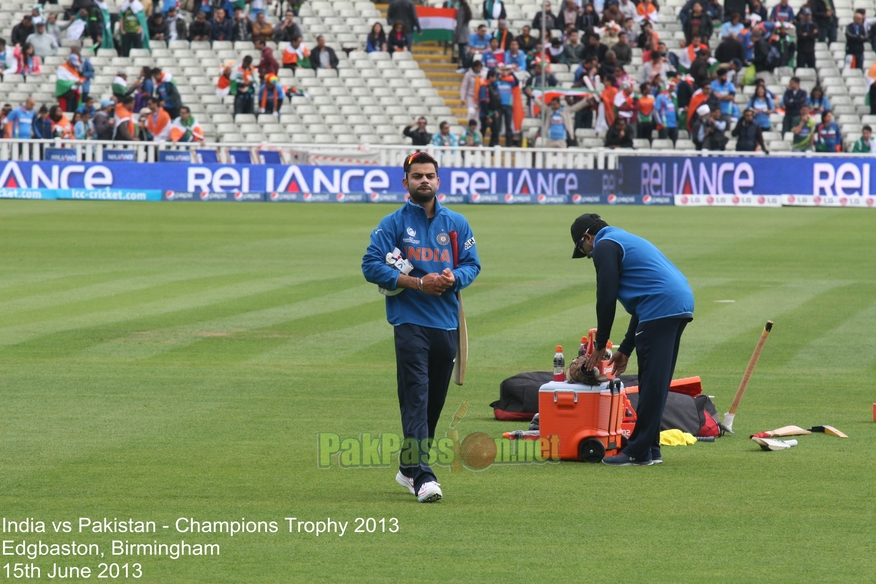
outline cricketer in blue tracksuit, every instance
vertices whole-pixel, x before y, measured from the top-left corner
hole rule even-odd
[[[466,219],[460,214],[443,207],[433,195],[434,207],[409,201],[395,212],[383,218],[371,235],[371,239],[362,263],[362,270],[366,280],[388,290],[397,290],[401,273],[386,263],[386,255],[397,247],[415,268],[409,275],[421,284],[386,298],[387,319],[394,328],[397,368],[398,396],[405,442],[400,455],[400,473],[413,480],[416,494],[427,481],[437,481],[428,463],[428,439],[434,438],[437,424],[444,404],[454,364],[458,341],[459,307],[456,292],[470,285],[481,270],[474,237]],[[423,281],[429,276],[440,275],[447,268],[451,269],[455,278],[454,284],[438,296],[423,292]],[[454,267],[450,233],[456,231],[458,239],[459,264]],[[435,210],[432,218],[428,216],[427,207]]]
[[[597,214],[586,214],[579,217],[572,226],[572,238],[577,243],[572,257],[591,257],[597,272],[597,332],[592,360],[601,359],[613,325],[617,300],[632,315],[625,339],[611,359],[616,371],[622,372],[634,348],[637,354],[639,383],[639,396],[636,425],[621,455],[604,459],[607,464],[651,464],[653,460],[662,462],[659,443],[660,425],[677,359],[681,336],[687,324],[693,319],[694,299],[692,291],[684,275],[651,242],[616,227],[608,226]]]

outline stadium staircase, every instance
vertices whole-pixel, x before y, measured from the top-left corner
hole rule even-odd
[[[452,62],[452,49],[449,45],[445,47],[444,43],[434,42],[414,43],[412,51],[414,59],[425,73],[426,77],[455,116],[459,125],[464,126],[467,122],[467,109],[459,98],[459,91],[462,75],[456,72],[458,65]],[[375,4],[385,22],[389,4]]]
[[[449,45],[446,49],[442,45],[436,42],[416,44],[412,52],[421,69],[425,72],[426,76],[455,116],[459,125],[464,126],[467,122],[467,109],[459,98],[460,86],[463,74],[457,73],[458,65],[452,62]]]

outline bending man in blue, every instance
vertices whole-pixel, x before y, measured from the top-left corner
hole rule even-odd
[[[677,359],[682,332],[693,317],[694,297],[684,275],[650,242],[616,227],[611,227],[597,214],[584,214],[577,218],[570,229],[575,245],[573,258],[589,257],[593,260],[597,276],[597,332],[594,350],[586,366],[592,369],[603,358],[614,320],[617,300],[632,316],[623,342],[610,360],[614,373],[619,375],[625,371],[634,348],[637,354],[639,382],[639,396],[636,425],[626,445],[619,454],[602,459],[605,464],[616,466],[645,466],[663,462],[659,442],[661,421]]]

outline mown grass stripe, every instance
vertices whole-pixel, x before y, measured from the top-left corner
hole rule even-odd
[[[253,357],[286,345],[314,347],[313,337],[325,334],[333,334],[360,323],[372,321],[381,314],[382,305],[379,298],[372,298],[370,287],[359,286],[350,290],[282,306],[255,315],[257,321],[250,326],[236,326],[229,328],[222,321],[210,327],[230,331],[217,334],[203,334],[193,337],[186,330],[175,346],[163,345],[164,350],[157,353],[152,357],[161,361],[210,360],[232,363],[248,361]],[[338,358],[329,348],[319,351],[317,346],[315,363]],[[352,337],[348,339],[348,348],[354,351],[360,337]]]
[[[783,315],[792,311],[814,297],[841,286],[841,282],[819,281],[810,281],[805,283],[791,282],[781,286],[772,286],[744,297],[731,304],[720,304],[720,308],[700,317],[695,311],[693,323],[689,324],[682,339],[682,348],[679,355],[678,369],[687,369],[708,358],[722,343],[746,331],[751,331],[757,341],[757,333],[768,319],[780,322]]]
[[[243,339],[250,340],[260,335],[264,339],[284,336],[285,331],[273,331],[269,328],[248,333],[231,333],[219,330],[204,330],[201,323],[237,317],[243,314],[277,308],[310,299],[323,293],[325,289],[343,290],[360,285],[359,279],[345,277],[313,280],[306,280],[286,286],[258,291],[243,296],[228,298],[219,302],[187,307],[177,311],[124,320],[108,325],[75,330],[55,334],[61,344],[60,336],[80,337],[73,351],[67,354],[89,361],[135,360],[161,353],[154,346],[174,342],[179,335],[175,330],[190,327],[205,339],[229,338],[236,341]],[[23,344],[15,351],[21,351],[28,344]]]
[[[12,345],[54,333],[99,325],[104,325],[121,321],[169,313],[194,307],[200,307],[234,298],[241,298],[250,294],[287,287],[301,281],[301,277],[289,276],[287,277],[263,278],[226,286],[222,286],[165,300],[157,300],[143,303],[133,306],[112,309],[107,311],[56,319],[46,322],[19,325],[0,328],[0,347]]]
[[[178,284],[188,288],[198,284],[202,286],[210,279],[241,280],[252,276],[245,274],[229,274],[194,272],[188,270],[127,277],[117,277],[68,289],[41,294],[34,294],[26,297],[0,303],[0,316],[5,315],[7,319],[0,318],[0,325],[8,325],[10,316],[14,315],[19,322],[30,320],[34,321],[47,312],[82,312],[90,304],[111,302],[114,297],[131,298],[134,293],[153,290]],[[158,295],[165,296],[169,293],[165,290],[159,290]]]
[[[568,300],[566,309],[555,306],[550,310],[536,308],[504,323],[498,323],[486,334],[470,338],[470,362],[480,368],[505,369],[510,375],[527,370],[548,371],[551,367],[555,345],[562,343],[569,363],[577,352],[581,336],[587,332],[589,321],[581,315],[591,315],[595,305]]]
[[[7,394],[0,424],[0,439],[8,447],[0,450],[0,465],[4,469],[3,484],[5,490],[20,488],[31,492],[27,477],[92,472],[106,467],[126,464],[123,455],[115,457],[112,452],[122,452],[141,442],[145,452],[153,452],[157,448],[174,447],[187,440],[192,420],[215,415],[216,410],[226,407],[226,395],[240,388],[240,381],[212,368],[204,367],[182,370],[167,369],[167,373],[151,376],[149,370],[115,366],[101,367],[102,378],[95,382],[92,367],[51,365],[33,373],[22,368],[4,372],[3,379],[9,388],[25,388],[35,384],[40,390],[31,392],[14,391]],[[87,461],[100,462],[102,467],[82,468]],[[57,490],[48,482],[44,492],[48,497]]]
[[[377,294],[371,295],[373,286],[363,284],[332,293],[258,310],[244,310],[221,318],[205,319],[183,325],[160,328],[141,335],[129,334],[120,341],[113,341],[104,344],[89,353],[124,359],[150,359],[169,352],[176,352],[198,343],[222,342],[223,337],[239,343],[241,341],[258,342],[245,334],[251,331],[266,329],[264,338],[273,339],[272,345],[283,341],[277,334],[277,326],[284,323],[296,333],[296,327],[288,324],[301,319],[317,317],[379,301]],[[221,357],[235,360],[233,352]],[[313,329],[302,326],[299,330],[303,333]]]
[[[876,300],[863,308],[850,313],[844,310],[846,318],[834,320],[824,318],[823,307],[819,307],[802,316],[816,321],[802,340],[809,343],[802,344],[794,355],[783,364],[786,369],[816,371],[822,374],[829,372],[833,374],[872,370],[876,362]],[[835,307],[846,306],[851,309],[858,309],[866,298],[849,294],[843,301],[832,303]],[[865,300],[870,301],[876,294],[870,294]]]
[[[100,278],[102,282],[118,276],[108,272],[86,271],[70,269],[66,270],[59,269],[45,272],[20,272],[7,269],[0,271],[0,290],[3,290],[3,299],[8,300],[23,296],[28,296],[32,294],[45,293],[45,289],[51,292],[56,292],[65,288],[65,286],[75,287],[94,283],[95,279]],[[134,269],[127,272],[133,273]]]
[[[334,362],[348,359],[363,349],[377,343],[382,343],[392,338],[392,328],[385,318],[381,318],[330,331],[313,331],[298,338],[287,340],[278,346],[250,357],[248,362],[272,362],[283,365],[306,364],[318,365],[325,362],[327,355]]]

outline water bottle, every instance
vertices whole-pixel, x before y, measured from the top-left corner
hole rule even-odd
[[[565,378],[564,365],[565,367],[563,351],[562,353],[562,345],[556,345],[556,351],[554,357],[554,381],[564,382]]]
[[[580,357],[585,356],[587,352],[588,346],[587,336],[582,336],[581,341],[581,343],[578,350],[578,356]]]

